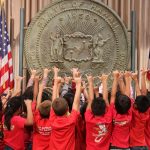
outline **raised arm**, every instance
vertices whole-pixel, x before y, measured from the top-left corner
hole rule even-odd
[[[62,98],[68,91],[70,84],[70,80],[73,78],[65,76],[64,79],[64,85],[62,86],[61,93]]]
[[[44,69],[44,70],[42,83],[44,83],[42,84],[46,87],[48,80],[48,74],[49,74],[51,70],[47,68]]]
[[[148,94],[147,93],[146,83],[146,79],[144,78],[146,78],[147,70],[145,70],[143,69],[141,73],[141,93],[144,95]]]
[[[44,87],[43,83],[42,82],[39,86],[39,90],[37,100],[36,109],[38,109],[40,104],[41,104],[42,99],[42,95]]]
[[[125,88],[125,95],[129,97],[130,97],[130,93],[131,79],[131,72],[127,71],[125,71],[124,76],[126,85]]]
[[[89,89],[88,96],[89,94],[88,98],[88,102],[87,109],[91,109],[91,105],[94,98],[94,91],[93,78],[90,74],[89,76],[87,76],[88,83],[89,87]]]
[[[135,82],[136,96],[142,95],[141,94],[141,93],[139,85],[137,73],[132,73],[132,78]]]
[[[39,88],[39,76],[35,76],[34,83],[33,97],[33,101],[36,101],[37,99]]]
[[[96,86],[94,88],[94,93],[97,99],[99,96],[99,88],[100,87]]]
[[[87,89],[85,81],[82,81],[83,90],[83,94],[84,96],[86,101],[88,101],[89,97],[87,90]]]
[[[26,120],[25,125],[29,125],[27,126],[32,125],[33,125],[33,116],[31,104],[32,104],[32,100],[25,100],[25,102],[27,109],[27,116]]]
[[[54,83],[52,95],[52,101],[53,101],[57,98],[58,98],[57,92],[58,94],[58,89],[59,83],[60,83],[62,78],[60,77],[56,77],[54,81]]]
[[[107,83],[108,75],[104,74],[102,74],[102,76],[100,78],[101,82],[102,80],[103,90],[102,95],[103,93],[103,99],[104,99],[107,106],[109,106],[108,96],[108,92]]]
[[[78,68],[72,68],[71,71],[73,75],[73,79],[75,79],[78,74]]]
[[[125,84],[123,79],[123,75],[124,76],[122,72],[119,72],[118,84],[122,95],[123,93],[125,96]]]
[[[58,86],[61,81],[61,77],[58,77],[58,75],[59,69],[57,67],[53,67],[54,77],[54,82],[52,96],[52,101],[53,101],[57,98]]]
[[[12,97],[17,96],[19,96],[21,93],[21,84],[23,77],[19,76],[16,76],[15,79],[15,89],[12,95]]]
[[[76,84],[76,90],[73,104],[72,109],[78,111],[79,111],[80,102],[81,88],[81,81],[82,83],[81,77],[75,77],[74,80]]]
[[[60,91],[62,83],[64,83],[64,79],[62,78],[61,77],[61,82],[59,82],[57,89],[57,98],[60,97]]]
[[[113,78],[114,80],[113,81],[111,94],[111,98],[110,103],[114,103],[116,99],[116,95],[118,82],[119,76],[119,72],[117,70],[113,72]]]
[[[27,88],[33,85],[35,76],[36,76],[37,71],[33,69],[33,71],[31,68],[31,75],[29,80],[27,84]]]

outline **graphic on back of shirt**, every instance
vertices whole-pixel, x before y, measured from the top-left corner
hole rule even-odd
[[[99,123],[95,125],[97,126],[94,127],[94,131],[93,135],[95,139],[94,141],[97,143],[101,142],[107,133],[108,131],[107,125],[103,123]]]

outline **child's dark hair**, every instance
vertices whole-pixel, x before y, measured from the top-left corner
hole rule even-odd
[[[23,96],[23,99],[28,99],[33,100],[33,86],[29,86],[31,87],[28,87],[25,91],[22,96]]]
[[[80,109],[80,113],[83,119],[84,119],[84,114],[85,114],[88,103],[86,102],[84,102]]]
[[[42,95],[42,102],[46,100],[50,100],[51,98],[51,97],[48,92],[44,89]]]
[[[146,95],[150,101],[150,91],[147,91],[147,95]]]
[[[105,114],[106,104],[103,98],[101,97],[97,97],[99,98],[94,98],[94,100],[92,102],[91,107],[92,113],[96,116],[101,116]]]
[[[150,106],[150,101],[147,96],[143,95],[139,95],[141,96],[137,96],[135,102],[136,108],[139,112],[143,113],[147,111]]]
[[[62,116],[66,114],[64,113],[66,113],[68,109],[68,105],[67,101],[63,98],[58,98],[54,100],[52,104],[52,107],[54,111],[57,116]]]
[[[22,97],[20,96],[14,96],[16,97],[12,97],[8,102],[4,112],[4,125],[8,128],[6,129],[11,130],[11,119],[13,116],[15,112],[19,110],[20,107],[21,109],[22,103]]]
[[[68,92],[62,97],[67,101],[69,108],[69,112],[73,111],[72,110],[72,107],[74,99],[74,93],[70,92]]]
[[[130,108],[131,106],[131,101],[129,97],[125,95],[121,94],[117,94],[115,102],[115,108],[117,112],[117,113],[122,114],[126,114]]]
[[[1,97],[3,96],[0,96],[0,113],[2,110],[3,106]]]

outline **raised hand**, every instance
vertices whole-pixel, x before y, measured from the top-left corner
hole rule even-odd
[[[16,76],[15,79],[16,81],[20,81],[24,79],[26,77]]]
[[[138,79],[138,74],[136,73],[132,73],[131,76],[134,81],[137,81]]]
[[[118,79],[122,74],[120,74],[118,70],[114,71],[113,72],[113,77]]]
[[[69,77],[65,76],[64,78],[64,82],[67,84],[69,84],[70,80],[73,78],[71,77],[67,76]]]
[[[84,90],[87,86],[87,83],[84,81],[82,81],[82,86]]]
[[[47,77],[49,73],[51,70],[47,68],[45,68],[44,71],[44,77]]]
[[[61,70],[55,66],[52,68],[54,73],[57,73]]]
[[[37,71],[35,69],[31,69],[31,76],[33,79],[36,75]]]
[[[124,76],[126,78],[127,78],[131,77],[132,73],[129,71],[125,71]]]
[[[35,76],[34,81],[40,81],[41,79],[41,77],[39,76]]]
[[[78,68],[72,68],[71,71],[73,75],[73,78],[78,77],[80,74]]]
[[[81,77],[75,77],[74,80],[76,84],[77,86],[77,84],[81,84],[82,80]]]
[[[124,76],[123,72],[119,72],[119,80],[122,80]]]
[[[74,73],[78,72],[78,68],[73,68],[72,67],[71,72]]]
[[[33,100],[27,99],[24,101],[26,105],[27,106],[31,105],[32,101]]]
[[[57,78],[58,74],[60,70],[60,69],[55,66],[51,69],[53,69],[54,75],[54,79]]]
[[[147,72],[148,71],[143,68],[141,71],[141,75],[144,76],[146,75]]]
[[[102,76],[99,76],[99,78],[103,83],[103,81],[107,81],[109,75],[105,74],[102,74]]]
[[[92,75],[86,75],[88,82],[88,83],[92,83],[91,82],[93,83],[93,77]]]
[[[62,82],[62,78],[60,77],[56,77],[54,81],[54,83],[58,84]]]

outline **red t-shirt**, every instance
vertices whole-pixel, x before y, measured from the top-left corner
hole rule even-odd
[[[41,118],[39,111],[40,110],[36,110],[34,114],[34,124],[33,139],[33,150],[43,150],[48,149],[49,145],[50,137],[51,133],[51,129],[50,120],[46,118],[46,119]]]
[[[131,123],[130,136],[130,147],[139,146],[146,146],[145,135],[144,130],[145,132],[146,123],[149,118],[149,111],[148,109],[145,113],[141,113],[133,107],[133,114]]]
[[[51,138],[49,146],[49,150],[74,150],[75,148],[75,127],[77,120],[78,114],[79,114],[76,110],[72,110],[71,114],[68,116],[56,116],[52,108],[51,109],[50,116],[50,120],[52,129],[51,134]]]
[[[99,116],[95,117],[90,109],[86,110],[85,116],[86,124],[86,150],[108,150],[110,145],[111,134],[112,126],[112,105],[111,105],[107,108],[107,112],[102,116]]]
[[[15,150],[24,150],[25,146],[24,148],[24,127],[26,119],[23,118],[19,116],[13,116],[11,119],[11,130],[9,131],[5,125],[3,126],[4,136],[4,141],[5,145],[6,145],[14,149]],[[4,116],[3,118],[3,124],[4,122]]]
[[[130,128],[132,116],[132,106],[129,110],[127,114],[123,114],[123,115],[117,113],[117,112],[115,108],[115,104],[113,107],[113,124],[112,135],[111,140],[112,146],[115,146],[121,148],[129,148],[129,144]]]
[[[76,127],[75,138],[75,150],[86,150],[86,136],[85,129],[86,131],[85,124],[85,120],[83,120],[81,115],[79,114],[77,121]]]
[[[147,145],[149,149],[150,150],[150,110],[149,113],[149,118],[146,123],[145,136],[145,138]]]

